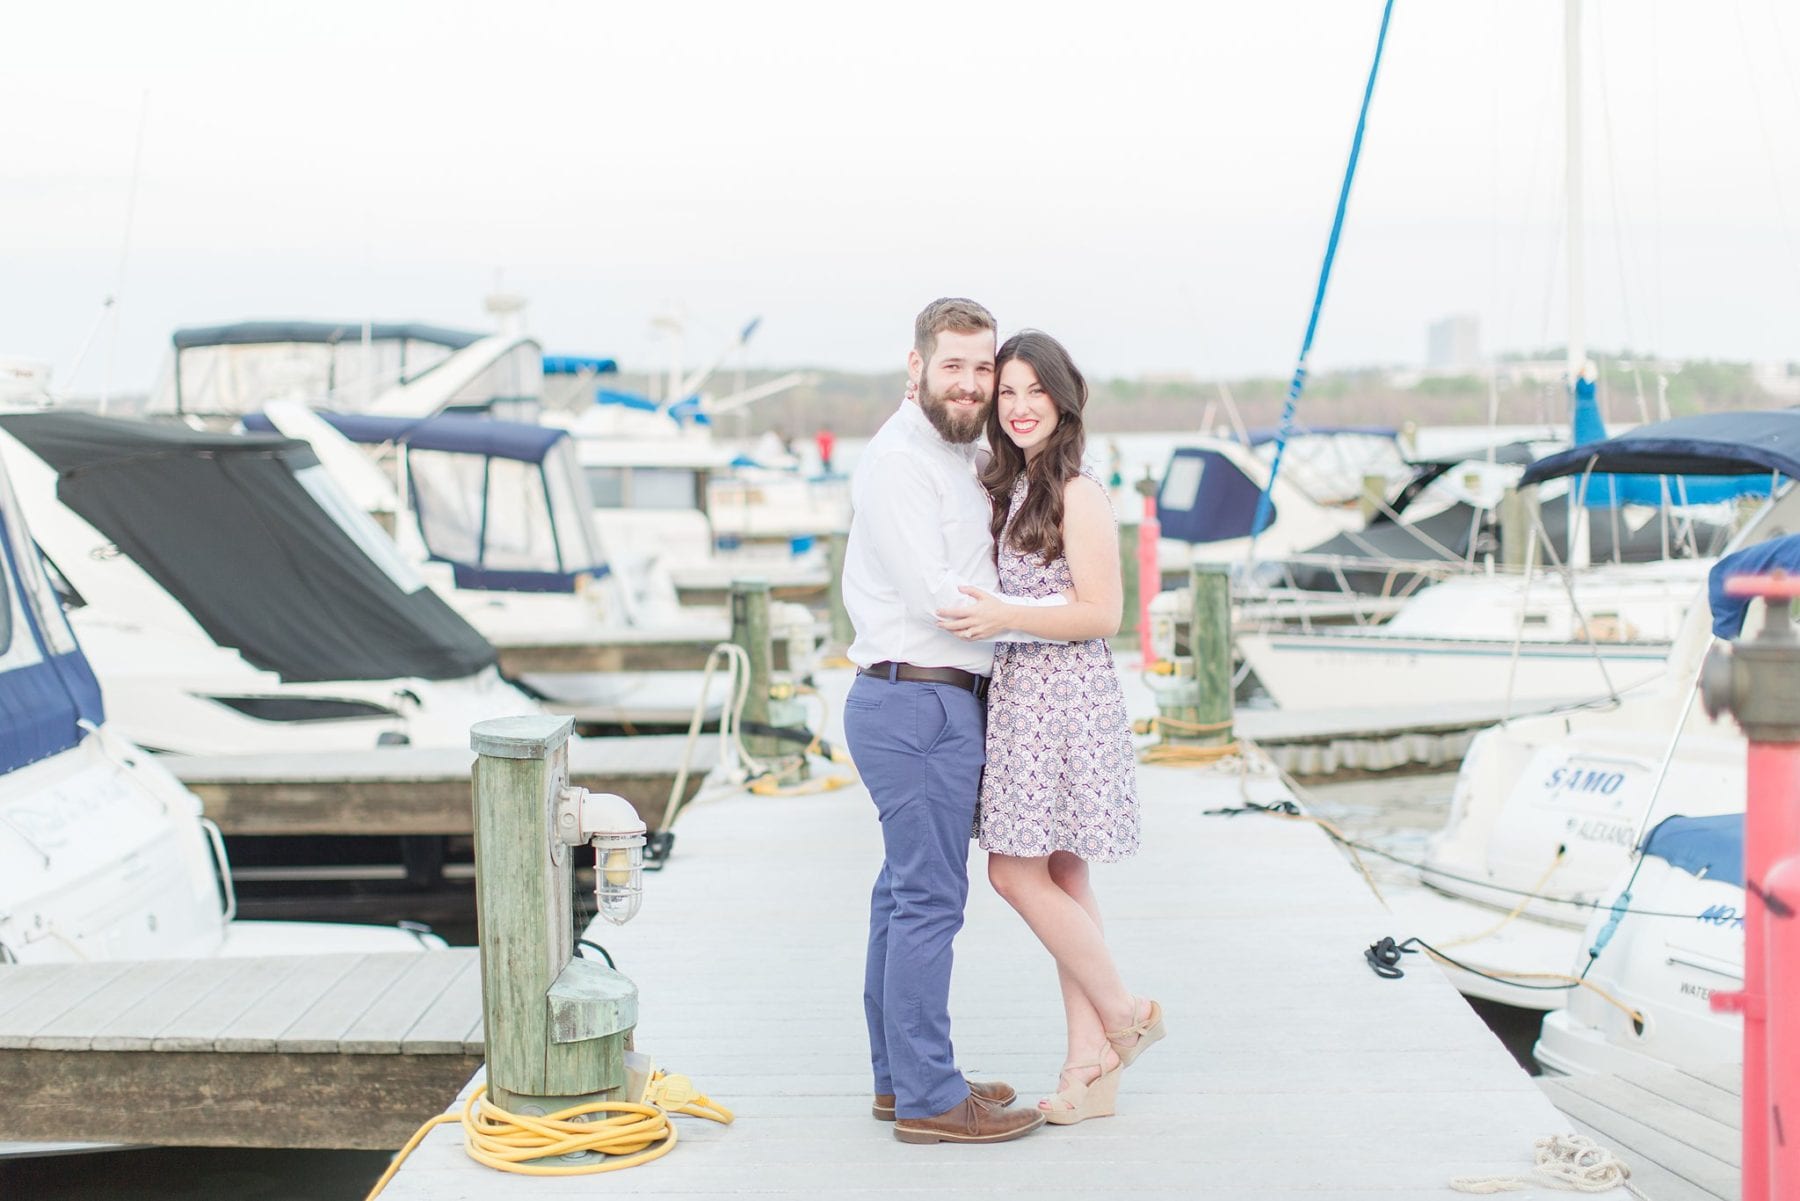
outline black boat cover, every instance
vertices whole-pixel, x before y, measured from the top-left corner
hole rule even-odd
[[[185,608],[218,644],[239,650],[250,663],[297,682],[407,678],[448,679],[469,675],[497,661],[493,647],[428,587],[399,578],[379,565],[296,474],[320,464],[307,443],[280,437],[198,432],[179,425],[54,412],[0,415],[0,426],[58,472],[58,498],[110,539]],[[314,489],[333,486],[315,476]]]

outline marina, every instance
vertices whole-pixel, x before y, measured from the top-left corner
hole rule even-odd
[[[507,19],[312,0],[301,20],[107,0],[97,13],[31,5],[0,19],[14,52],[0,91],[23,114],[0,209],[0,529],[0,1201],[481,1201],[614,1195],[1419,1201],[1493,1192],[1630,1201],[1800,1201],[1800,487],[1800,357],[1793,348],[1800,35],[1772,3],[1568,0],[1541,6],[1291,0],[1072,13],[984,4],[909,14],[526,4]],[[968,115],[998,149],[966,154]]]

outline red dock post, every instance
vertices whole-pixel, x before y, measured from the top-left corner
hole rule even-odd
[[[1791,602],[1800,596],[1800,578],[1779,574],[1733,577],[1726,585],[1730,595],[1763,597],[1767,610],[1764,625],[1754,638],[1743,638],[1710,656],[1702,677],[1702,697],[1710,714],[1732,713],[1748,738],[1744,870],[1747,895],[1743,991],[1713,994],[1714,1010],[1741,1012],[1744,1018],[1744,1053],[1742,1199],[1748,1201],[1800,1198],[1800,644],[1792,623]]]
[[[1138,527],[1137,566],[1139,583],[1137,598],[1137,631],[1140,649],[1139,669],[1144,671],[1157,661],[1151,638],[1150,613],[1151,602],[1162,590],[1159,559],[1160,525],[1157,510],[1158,484],[1146,469],[1145,477],[1135,486],[1143,497],[1143,516]]]

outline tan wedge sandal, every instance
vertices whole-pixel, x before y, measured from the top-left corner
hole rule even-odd
[[[1166,1033],[1162,1007],[1154,1000],[1148,1000],[1149,1010],[1144,1018],[1120,1030],[1106,1032],[1105,1036],[1119,1057],[1121,1068],[1132,1064],[1149,1045],[1162,1039]],[[1120,1041],[1132,1038],[1135,1034],[1137,1040],[1128,1044]]]
[[[1089,1068],[1100,1070],[1100,1075],[1089,1083],[1071,1079],[1070,1083],[1039,1104],[1048,1124],[1071,1125],[1088,1119],[1114,1115],[1122,1062],[1108,1071],[1100,1061],[1089,1064],[1064,1064],[1062,1074],[1066,1079],[1070,1073]]]

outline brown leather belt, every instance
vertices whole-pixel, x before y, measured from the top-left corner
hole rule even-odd
[[[949,684],[972,692],[979,698],[984,698],[990,678],[960,669],[945,667],[924,667],[889,661],[881,661],[860,669],[857,673],[892,680]]]

